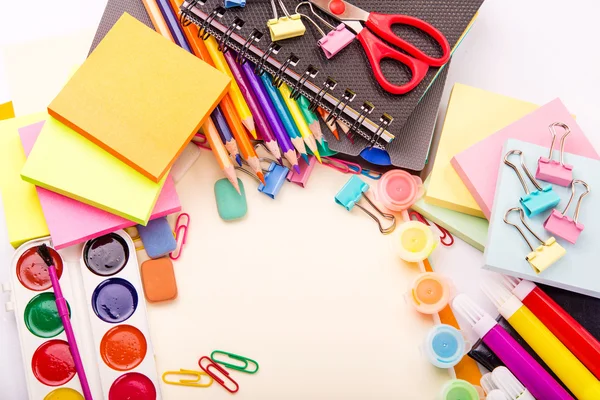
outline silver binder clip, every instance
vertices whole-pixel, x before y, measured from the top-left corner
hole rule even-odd
[[[303,1],[296,6],[295,11],[297,14],[305,18],[312,23],[322,36],[317,43],[324,53],[327,58],[330,59],[351,43],[356,37],[351,31],[347,29],[345,24],[341,23],[337,26],[333,26],[315,12],[310,2]],[[304,5],[308,6],[314,16],[330,29],[329,33],[325,33],[321,28],[312,18],[305,14],[299,13],[299,8]]]
[[[531,251],[525,258],[537,274],[540,273],[546,269],[566,254],[566,250],[556,242],[555,238],[551,237],[545,241],[540,238],[537,234],[533,232],[524,219],[524,212],[522,208],[518,207],[513,207],[506,212],[504,218],[505,223],[516,228],[528,245]],[[534,249],[521,228],[517,225],[508,221],[508,215],[514,211],[519,211],[520,219],[524,227],[539,241],[541,245]],[[510,249],[506,249],[506,251],[511,251]]]
[[[538,161],[538,165],[536,173],[536,178],[542,180],[562,186],[567,186],[571,183],[573,166],[564,163],[564,147],[567,136],[571,133],[570,129],[565,123],[555,122],[549,126],[550,133],[553,135],[548,157],[540,157]],[[560,145],[560,152],[559,161],[553,160],[553,150],[556,139],[556,127],[562,128],[565,132],[561,138]]]
[[[267,25],[270,31],[271,39],[273,42],[300,36],[304,35],[306,29],[299,14],[290,15],[287,10],[282,0],[271,0],[271,2],[274,18],[267,21]],[[284,17],[278,18],[277,7],[276,1],[286,15]]]
[[[590,188],[588,184],[581,180],[573,180],[571,184],[572,188],[572,193],[568,202],[562,213],[554,209],[544,224],[544,228],[553,234],[562,238],[573,244],[575,244],[579,236],[584,229],[584,225],[578,222],[580,208],[583,198],[590,193]],[[572,219],[566,215],[567,212],[574,198],[576,192],[575,185],[577,182],[585,187],[586,191],[580,195]]]
[[[520,202],[524,209],[527,216],[534,216],[539,214],[558,205],[560,201],[560,197],[553,191],[551,185],[542,188],[530,172],[526,166],[524,156],[521,150],[510,150],[504,157],[504,163],[515,171],[521,183],[526,194],[520,197]],[[530,191],[523,177],[519,171],[516,165],[509,161],[508,157],[514,154],[520,155],[521,167],[537,190],[530,192]]]

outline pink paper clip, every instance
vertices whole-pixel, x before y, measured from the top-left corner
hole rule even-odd
[[[548,157],[540,157],[538,161],[538,167],[536,173],[536,178],[542,180],[562,186],[568,186],[571,182],[573,180],[572,175],[573,166],[564,163],[564,147],[566,138],[570,133],[570,129],[565,123],[555,122],[549,126],[550,133],[553,135]],[[560,147],[560,155],[559,161],[552,160],[553,154],[553,149],[556,138],[556,127],[560,127],[564,129],[565,132],[561,138]]]
[[[307,164],[303,158],[299,158],[298,165],[300,169],[300,173],[297,173],[291,169],[286,178],[288,181],[296,184],[304,188],[316,164],[316,158],[313,156],[309,156],[309,163]]]
[[[330,59],[350,44],[356,37],[351,31],[347,29],[345,24],[341,23],[336,27],[332,25],[316,13],[315,12],[310,2],[305,1],[299,3],[295,8],[296,13],[305,18],[312,23],[322,36],[317,43],[324,53],[327,58]],[[298,9],[304,5],[309,7],[313,15],[324,24],[331,29],[329,33],[325,33],[321,28],[312,18],[305,14],[299,13]]]
[[[182,253],[184,245],[185,245],[190,222],[192,218],[186,213],[181,213],[178,217],[176,221],[175,232],[175,238],[177,242],[177,248],[168,255],[173,260],[179,259]],[[184,223],[180,222],[184,218],[188,220]]]
[[[208,143],[206,136],[202,133],[197,132],[195,135],[192,139],[192,142],[196,144],[199,148],[202,148],[207,150],[211,150],[211,148]]]
[[[322,157],[322,164],[341,172],[345,174],[351,174],[360,175],[363,171],[361,166],[355,163],[346,161],[339,159],[331,157]]]
[[[206,356],[204,356],[199,359],[198,363],[199,367],[224,388],[231,393],[236,393],[239,389],[239,385],[230,377],[228,372],[210,358]],[[214,368],[222,374],[223,378],[222,378],[215,374],[212,370]],[[225,381],[226,378],[228,382]]]
[[[544,228],[553,234],[562,238],[570,243],[575,244],[579,236],[584,229],[584,225],[578,222],[578,219],[581,203],[584,197],[590,193],[590,188],[588,184],[581,180],[573,180],[571,184],[572,190],[572,194],[563,212],[561,213],[554,208],[544,224]],[[575,209],[574,215],[572,219],[565,215],[574,198],[576,191],[575,186],[576,182],[582,184],[587,190],[580,196]]]
[[[441,226],[434,222],[434,224],[438,229],[441,232],[440,239],[441,244],[448,247],[454,244],[454,239],[451,233]],[[431,224],[419,213],[415,211],[409,211],[409,219],[413,220],[419,221],[428,226]]]

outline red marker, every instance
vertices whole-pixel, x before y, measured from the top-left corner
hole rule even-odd
[[[537,317],[599,380],[600,378],[600,343],[582,326],[570,315],[543,291],[532,282],[511,277],[504,277],[504,283],[507,288]]]

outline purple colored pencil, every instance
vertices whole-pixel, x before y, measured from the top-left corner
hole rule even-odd
[[[299,169],[296,152],[291,140],[268,94],[265,89],[261,80],[255,73],[250,63],[246,63],[241,66],[245,78],[248,84],[252,89],[262,107],[267,120],[271,127],[287,160],[292,164],[295,170],[299,173]]]

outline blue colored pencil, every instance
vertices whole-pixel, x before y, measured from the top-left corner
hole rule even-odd
[[[157,5],[160,9],[164,19],[168,26],[172,36],[177,45],[178,45],[187,51],[192,53],[191,48],[186,39],[183,32],[180,27],[176,17],[171,11],[170,6],[167,0],[156,0]]]
[[[273,85],[271,76],[264,72],[260,77],[262,85],[271,100],[272,103],[284,126],[287,133],[291,139],[294,147],[298,151],[309,165],[309,161],[304,141],[301,136],[300,132],[293,119],[278,89]]]

